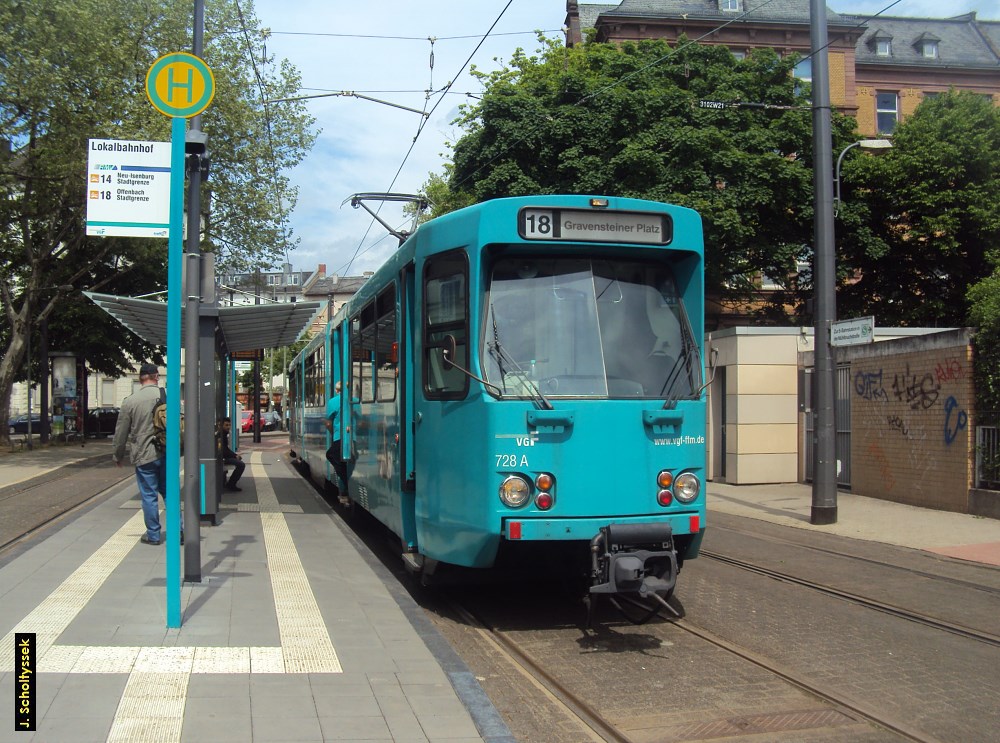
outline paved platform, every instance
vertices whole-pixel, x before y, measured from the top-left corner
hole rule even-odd
[[[107,499],[19,546],[0,561],[0,741],[88,742],[93,741],[513,741],[511,734],[471,673],[384,567],[377,563],[286,460],[279,440],[272,450],[243,451],[248,465],[239,493],[226,493],[220,527],[202,527],[203,582],[181,588],[182,627],[166,628],[165,546],[142,545],[143,522],[134,480],[125,480]],[[60,463],[107,454],[111,450],[100,442],[82,448],[56,447],[0,457],[0,487],[42,476]],[[36,635],[36,733],[15,731],[14,632],[30,632]]]

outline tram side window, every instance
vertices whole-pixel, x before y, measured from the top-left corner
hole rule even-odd
[[[304,399],[306,405],[317,406],[325,404],[325,360],[322,348],[311,354],[306,361]]]
[[[352,320],[352,382],[351,386],[354,391],[353,395],[363,403],[370,403],[374,401],[373,364],[375,345],[375,341],[374,302],[362,309],[360,316]]]
[[[313,405],[315,391],[314,360],[312,355],[305,360],[303,399],[305,405]]]
[[[376,339],[375,360],[376,388],[377,401],[388,402],[396,400],[396,373],[398,362],[398,349],[396,333],[395,285],[382,290],[376,301]]]
[[[446,338],[450,335],[455,339],[456,352],[454,362],[467,369],[469,365],[468,336],[468,265],[464,251],[453,251],[438,256],[427,262],[424,273],[424,389],[426,397],[436,399],[462,399],[468,394],[468,379],[465,374],[454,367],[445,368],[444,355]]]

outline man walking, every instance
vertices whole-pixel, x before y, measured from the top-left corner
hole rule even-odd
[[[146,529],[141,541],[146,544],[160,545],[163,537],[160,524],[158,495],[166,498],[166,471],[165,452],[157,448],[153,419],[154,409],[161,396],[161,391],[158,385],[159,369],[153,364],[142,364],[140,368],[140,388],[124,400],[121,407],[113,439],[113,461],[121,468],[126,446],[128,447],[130,460],[135,469]],[[183,532],[180,539],[183,545]]]

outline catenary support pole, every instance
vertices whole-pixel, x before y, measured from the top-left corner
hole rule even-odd
[[[202,158],[205,153],[204,138],[200,130],[201,115],[192,117],[185,147],[188,181],[185,310],[184,322],[185,382],[184,398],[186,417],[184,436],[184,505],[183,518],[186,537],[184,549],[184,581],[200,583],[202,578],[200,549],[201,471],[199,460],[200,382],[199,342],[201,291],[200,217],[201,205]],[[203,52],[204,0],[194,0],[193,54],[200,58]]]
[[[834,229],[832,191],[832,142],[826,6],[825,0],[810,0],[811,24],[814,170],[814,289],[815,295],[814,328],[814,457],[811,523],[821,525],[837,523],[835,395],[835,369],[831,341],[831,329],[836,317]]]

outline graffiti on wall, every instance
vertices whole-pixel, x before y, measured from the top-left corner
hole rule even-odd
[[[897,401],[906,402],[913,409],[927,409],[933,406],[938,399],[941,387],[930,372],[922,375],[911,373],[909,364],[907,362],[905,374],[895,374],[892,389]]]
[[[894,490],[899,493],[921,492],[925,484],[938,480],[942,471],[956,468],[960,453],[954,447],[963,447],[967,441],[970,422],[966,404],[961,401],[968,399],[971,373],[968,360],[952,353],[929,359],[909,357],[909,362],[900,361],[881,367],[863,366],[857,362],[852,374],[855,404],[851,405],[852,429],[863,436],[866,457],[872,473],[886,493]]]
[[[966,410],[958,410],[958,403],[954,396],[949,396],[945,403],[945,420],[944,429],[945,443],[950,446],[954,441],[961,430],[967,428],[968,422],[968,416]]]
[[[913,411],[924,411],[933,408],[939,401],[943,383],[965,379],[965,370],[953,356],[936,365],[936,373],[913,373],[908,362],[905,373],[895,373],[890,388],[892,392],[891,398],[883,386],[884,370],[870,371],[858,371],[854,377],[854,386],[857,396],[871,403],[879,403],[881,408],[893,400],[904,403]],[[954,442],[959,432],[968,427],[968,412],[959,405],[954,395],[949,395],[942,407],[943,415],[944,442],[949,446]],[[887,413],[876,417],[885,422],[888,429],[908,437],[914,425],[898,414]]]
[[[856,393],[863,398],[870,401],[881,400],[888,401],[888,394],[884,388],[882,383],[883,373],[881,369],[876,373],[870,372],[857,372],[854,379],[854,384]]]

